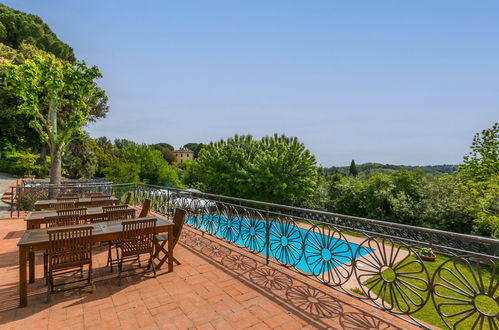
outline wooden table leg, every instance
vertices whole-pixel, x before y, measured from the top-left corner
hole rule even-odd
[[[27,263],[27,253],[28,251],[26,247],[20,245],[19,250],[19,289],[20,307],[23,307],[27,305],[27,269],[26,271]]]
[[[173,270],[173,230],[173,226],[169,226],[168,229],[168,272],[172,272]]]
[[[31,251],[30,251],[28,255],[29,255],[29,283],[34,283],[35,281],[35,253]]]

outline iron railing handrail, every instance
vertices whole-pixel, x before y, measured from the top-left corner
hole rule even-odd
[[[332,212],[309,209],[279,204],[258,201],[234,197],[201,192],[195,192],[189,191],[189,194],[194,195],[199,195],[225,199],[243,203],[255,204],[271,208],[279,208],[299,212],[312,213],[329,217],[336,217],[352,221],[366,223],[391,228],[414,231],[434,235],[443,236],[455,239],[463,239],[480,243],[491,244],[499,247],[499,239],[475,235],[451,232],[435,229],[416,226],[397,223],[360,217],[351,216]],[[149,187],[170,190],[185,191],[185,189],[164,187],[162,186],[138,183],[137,185],[141,185]]]
[[[141,183],[124,183],[118,184],[106,182],[92,182],[88,183],[82,183],[76,186],[83,188],[101,187],[110,186],[114,187],[125,186],[140,186],[165,190],[181,192],[185,192],[191,195],[203,196],[243,203],[257,205],[270,208],[282,209],[295,212],[310,213],[331,218],[335,218],[373,225],[401,230],[407,230],[426,234],[446,237],[454,239],[460,239],[485,244],[490,244],[499,247],[499,239],[469,234],[465,234],[434,229],[386,221],[348,215],[325,211],[309,209],[286,205],[259,201],[236,197],[215,194],[203,192],[186,191],[186,189],[156,185]],[[19,186],[13,188],[17,189],[61,189],[75,186],[72,184],[40,184],[35,186],[26,187]]]

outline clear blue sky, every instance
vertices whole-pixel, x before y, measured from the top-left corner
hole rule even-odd
[[[423,165],[460,162],[467,151],[474,133],[491,126],[499,117],[499,1],[398,1],[256,1],[109,1],[17,0],[2,2],[11,7],[40,16],[62,40],[73,47],[78,58],[98,66],[104,75],[99,84],[108,92],[110,109],[109,117],[89,127],[92,137],[126,138],[145,143],[167,142],[177,147],[189,142],[207,142],[246,133],[259,137],[276,132],[298,137],[316,156],[319,165],[348,165],[352,158],[358,163],[372,161],[386,163]]]

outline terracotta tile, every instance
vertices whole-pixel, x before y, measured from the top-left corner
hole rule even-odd
[[[184,237],[176,247],[175,252],[182,265],[176,266],[173,273],[167,273],[165,268],[159,270],[157,278],[139,275],[126,278],[121,286],[117,286],[116,271],[111,274],[106,266],[107,246],[96,247],[94,253],[94,275],[96,291],[92,293],[74,290],[54,295],[50,306],[44,303],[46,286],[40,276],[42,269],[42,255],[38,253],[36,260],[36,282],[27,286],[30,294],[27,308],[17,308],[17,283],[18,279],[16,239],[0,239],[0,253],[6,256],[1,263],[11,265],[0,267],[0,328],[42,328],[97,328],[101,329],[136,328],[154,329],[159,328],[185,329],[189,328],[208,329],[236,329],[253,328],[258,329],[279,328],[288,329],[306,326],[314,328],[335,328],[348,315],[358,313],[366,317],[378,318],[384,328],[413,328],[408,323],[335,291],[277,265],[264,266],[264,260],[257,258],[239,249],[207,236],[202,237],[195,231],[186,226]],[[316,317],[301,308],[299,303],[293,303],[286,298],[287,287],[281,290],[269,289],[253,279],[251,270],[234,272],[218,255],[209,256],[213,250],[223,251],[224,255],[239,255],[240,260],[249,258],[260,268],[268,268],[292,280],[290,287],[307,287],[311,290],[319,290],[341,307],[329,317]],[[25,224],[21,218],[1,222],[0,237],[5,237],[8,233],[23,230]],[[10,289],[2,293],[2,287]]]

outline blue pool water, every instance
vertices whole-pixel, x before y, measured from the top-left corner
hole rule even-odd
[[[308,230],[286,223],[270,222],[268,246],[265,237],[266,230],[264,221],[244,218],[230,218],[219,215],[206,215],[208,216],[186,218],[186,223],[190,225],[247,248],[271,257],[285,264],[293,266],[306,273],[319,275],[333,268],[348,262],[355,256],[357,258],[372,251],[366,247],[358,249],[359,245],[341,240],[337,232],[331,232],[326,228],[316,227],[312,230]]]

